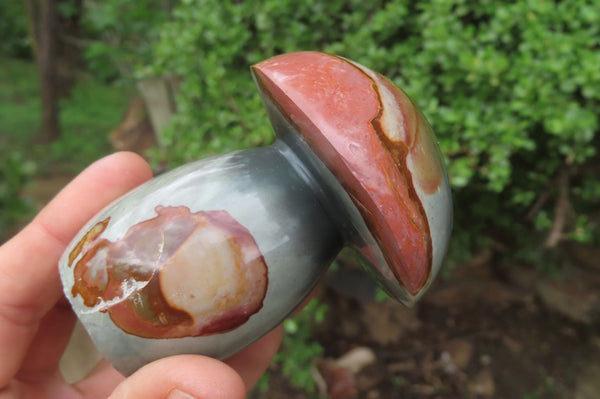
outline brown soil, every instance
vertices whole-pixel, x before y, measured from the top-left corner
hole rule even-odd
[[[336,359],[356,347],[371,348],[375,355],[376,361],[363,369],[351,380],[356,394],[348,389],[332,395],[336,385],[348,384],[347,379],[337,376],[328,379],[329,397],[336,399],[349,398],[422,398],[449,399],[468,398],[563,399],[567,398],[586,399],[600,398],[600,337],[597,319],[575,320],[566,316],[558,309],[540,299],[532,280],[529,286],[506,282],[510,269],[494,271],[489,263],[459,267],[449,277],[438,280],[420,303],[410,310],[392,301],[378,303],[347,295],[359,289],[339,290],[339,284],[324,284],[320,297],[330,308],[327,321],[316,329],[315,338],[324,346],[326,358]],[[269,393],[255,396],[268,399],[312,397],[291,388],[285,379],[274,369]],[[550,277],[530,272],[529,277],[542,280]],[[336,276],[329,276],[329,281],[341,278],[339,271]],[[323,364],[323,359],[316,359],[315,364]]]

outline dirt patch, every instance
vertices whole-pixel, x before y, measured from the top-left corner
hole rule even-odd
[[[448,399],[462,398],[553,399],[588,399],[600,397],[600,388],[597,383],[600,378],[600,349],[597,324],[576,322],[541,299],[538,292],[507,282],[484,265],[473,268],[466,267],[446,279],[438,281],[415,308],[407,309],[391,301],[380,303],[350,297],[331,287],[325,287],[322,299],[330,308],[328,320],[315,331],[315,338],[325,347],[325,358],[336,359],[356,347],[370,348],[376,355],[375,363],[360,371],[354,378],[356,395],[329,395],[333,398],[403,398],[418,399],[425,398]],[[263,398],[280,398],[286,392],[292,392],[283,377],[272,378],[271,391]]]

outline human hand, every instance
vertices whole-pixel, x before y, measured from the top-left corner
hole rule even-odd
[[[155,399],[204,398],[245,398],[247,392],[260,378],[280,345],[282,331],[279,327],[249,347],[224,362],[200,355],[179,355],[159,360],[147,365],[128,378],[123,377],[105,361],[101,362],[89,376],[74,385],[67,384],[59,373],[58,364],[70,337],[76,318],[62,292],[57,266],[58,260],[67,245],[83,225],[99,210],[113,200],[152,177],[147,164],[139,156],[129,153],[116,153],[92,164],[54,198],[27,227],[0,248],[0,399],[33,398],[61,399],[90,398],[105,398],[110,395],[110,399],[133,398]]]

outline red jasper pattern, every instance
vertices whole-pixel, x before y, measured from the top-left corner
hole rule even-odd
[[[73,297],[80,296],[85,306],[91,311],[107,312],[115,324],[127,333],[146,338],[173,338],[210,335],[227,332],[240,326],[262,308],[268,284],[268,270],[264,258],[250,232],[225,210],[200,211],[193,214],[186,206],[170,207],[159,206],[155,209],[157,216],[131,226],[123,237],[113,242],[101,237],[111,218],[103,220],[91,228],[70,253],[69,266],[74,264],[74,284],[71,290]]]
[[[413,295],[418,294],[428,281],[432,266],[432,243],[427,216],[421,199],[438,191],[443,184],[444,174],[441,155],[431,129],[423,116],[407,95],[385,78],[365,67],[342,58],[317,52],[300,52],[272,58],[253,67],[258,84],[316,154],[334,174],[351,197],[380,248],[397,281]],[[371,257],[370,249],[360,249],[367,257]]]

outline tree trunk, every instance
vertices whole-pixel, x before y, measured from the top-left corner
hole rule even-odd
[[[71,10],[68,14],[62,15],[59,13],[56,20],[56,30],[57,34],[56,43],[56,62],[57,90],[59,98],[68,98],[71,94],[71,89],[75,86],[77,71],[82,65],[81,53],[83,49],[81,44],[78,40],[82,37],[82,30],[81,25],[83,14],[83,0],[55,0],[55,4],[68,3]]]
[[[41,0],[40,14],[39,47],[40,94],[41,98],[42,116],[42,124],[41,141],[48,142],[57,139],[60,135],[59,112],[58,102],[56,60],[57,41],[56,34],[56,25],[57,17],[55,0]]]
[[[27,16],[27,23],[29,36],[31,43],[32,52],[36,63],[39,67],[40,62],[39,45],[39,11],[38,2],[35,0],[26,0]]]
[[[137,86],[143,98],[146,105],[151,122],[153,128],[159,144],[162,143],[163,133],[171,118],[176,111],[175,96],[178,90],[178,81],[174,78],[149,78],[138,82]]]

